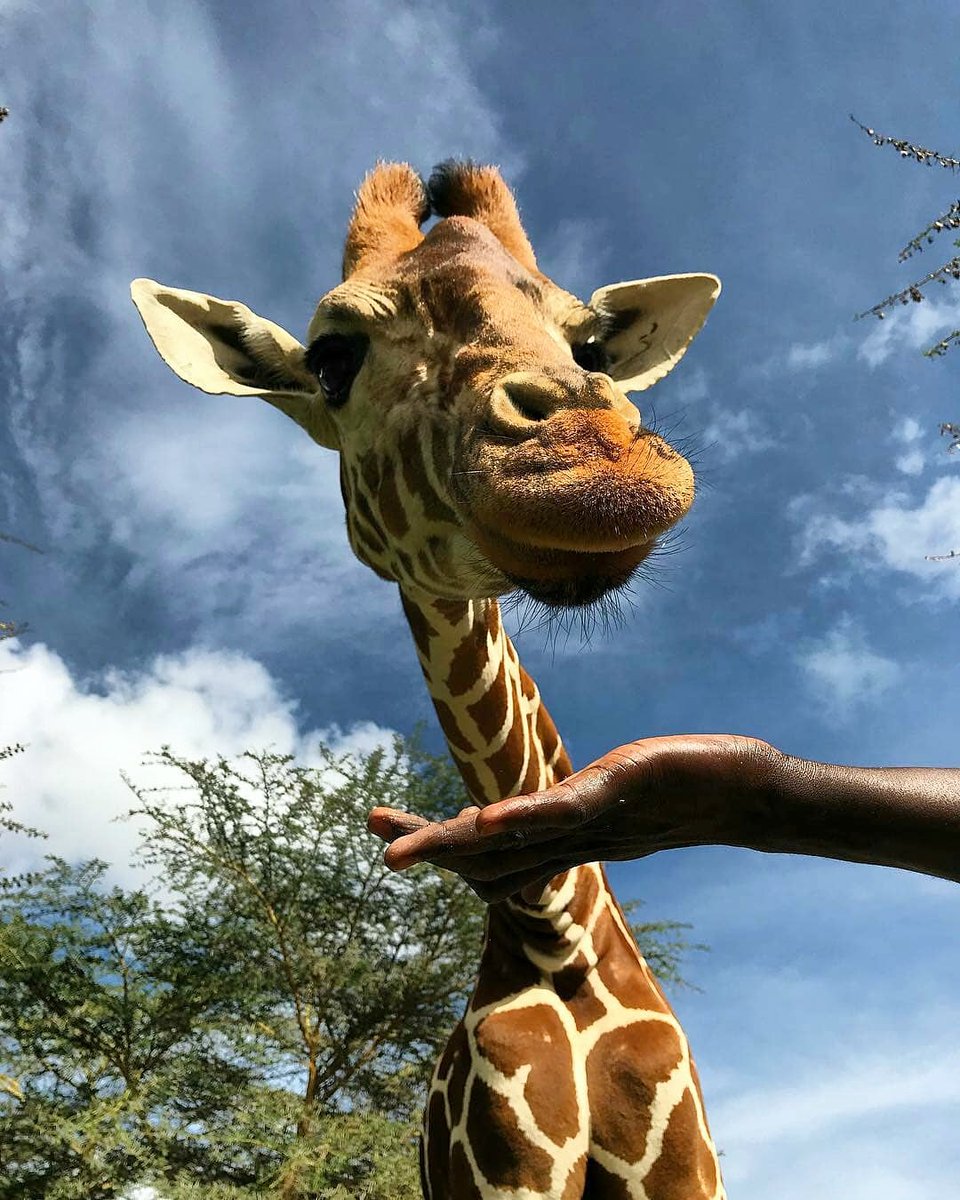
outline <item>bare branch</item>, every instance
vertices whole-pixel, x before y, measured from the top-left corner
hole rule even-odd
[[[940,341],[922,352],[925,357],[939,357],[945,354],[949,349],[960,337],[960,328],[953,331]],[[941,426],[941,434],[948,428],[947,426]],[[951,450],[956,449],[955,445],[947,448]]]
[[[955,452],[960,451],[960,424],[946,422],[940,425],[939,430],[940,436],[947,436],[951,438],[951,442],[947,448],[947,452]],[[960,331],[956,331],[951,337],[955,337]]]
[[[30,543],[13,535],[0,531],[0,541],[10,543],[40,554],[44,553],[41,549]]]
[[[921,290],[931,282],[938,281],[945,284],[948,276],[956,280],[960,280],[960,257],[955,257],[919,280],[879,302],[870,308],[857,314],[854,318],[858,320],[871,315],[883,319],[885,310],[897,304],[907,305],[910,301],[919,302],[925,298]]]
[[[891,145],[905,158],[912,158],[917,161],[929,165],[937,163],[946,169],[957,170],[960,166],[960,159],[943,155],[938,152],[906,141],[881,134],[861,123],[854,115],[850,113],[850,119],[866,134],[870,137],[877,146]]]
[[[924,243],[929,244],[933,242],[936,235],[946,229],[955,229],[960,228],[960,201],[954,201],[946,211],[939,216],[902,248],[898,256],[899,261],[904,262],[915,253],[922,252],[924,247]]]

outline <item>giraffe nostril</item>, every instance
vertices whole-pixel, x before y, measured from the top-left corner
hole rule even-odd
[[[527,382],[505,382],[501,388],[511,405],[522,418],[528,421],[544,421],[555,407],[555,401],[543,390]]]

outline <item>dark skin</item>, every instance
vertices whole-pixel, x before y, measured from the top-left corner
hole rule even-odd
[[[640,858],[662,850],[701,845],[725,845],[897,867],[960,882],[960,768],[862,768],[825,764],[792,757],[761,740],[731,735],[686,735],[645,739],[618,748],[544,792],[463,810],[459,816],[434,825],[412,814],[376,807],[368,820],[370,830],[391,844],[384,855],[388,866],[399,871],[423,860],[456,872],[485,900],[495,901],[528,888],[534,892],[557,873],[588,861]]]

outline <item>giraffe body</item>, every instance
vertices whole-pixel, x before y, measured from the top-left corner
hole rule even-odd
[[[317,443],[338,451],[348,535],[356,555],[383,578],[396,582],[440,723],[472,799],[479,804],[542,788],[570,773],[570,763],[556,730],[502,625],[496,597],[519,587],[547,606],[585,606],[622,586],[693,500],[693,475],[685,460],[650,430],[621,389],[644,390],[674,366],[701,325],[720,288],[712,275],[671,276],[605,287],[584,304],[541,274],[508,189],[494,168],[446,163],[426,186],[406,165],[380,165],[361,186],[344,249],[344,282],[321,299],[308,330],[307,346],[239,303],[135,280],[132,295],[158,352],[181,377],[206,392],[261,396],[296,421]],[[491,907],[476,988],[435,1072],[424,1121],[423,1180],[427,1200],[722,1200],[724,1193],[685,1036],[630,935],[600,866],[560,873],[539,895],[520,894]],[[425,236],[420,228],[431,211],[442,218]]]

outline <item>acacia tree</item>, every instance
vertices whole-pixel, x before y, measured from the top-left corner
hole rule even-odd
[[[960,281],[960,255],[955,255],[921,277],[858,314],[857,319],[872,316],[882,320],[888,311],[896,307],[921,302],[928,298],[928,290],[934,283],[944,287],[951,281]],[[879,133],[863,124],[851,114],[850,119],[879,147],[889,146],[896,150],[901,158],[929,166],[936,165],[954,173],[960,168],[960,159],[907,141]],[[911,260],[937,241],[943,232],[960,230],[960,200],[955,200],[940,214],[932,220],[900,249],[897,260],[902,263]],[[944,356],[960,339],[960,327],[924,350],[924,356],[932,359]],[[947,452],[960,452],[960,423],[945,420],[939,427],[939,434],[948,438]],[[959,547],[942,554],[925,556],[932,562],[960,557]],[[960,238],[954,238],[953,246],[960,249]]]
[[[4,881],[0,900],[0,1197],[60,1200],[115,1197],[133,1182],[155,1182],[165,1197],[248,1197],[269,1188],[285,1196],[395,1200],[416,1194],[415,1111],[420,1107],[432,1059],[473,979],[483,907],[454,877],[425,869],[408,878],[386,871],[378,842],[365,833],[364,816],[372,803],[404,804],[441,817],[460,807],[461,792],[453,770],[399,746],[348,761],[326,754],[320,769],[299,768],[283,755],[249,754],[236,763],[185,760],[163,750],[157,758],[171,770],[173,786],[162,791],[137,789],[138,811],[149,819],[143,857],[154,868],[162,899],[106,885],[104,863],[70,864],[51,858],[45,871]]]

